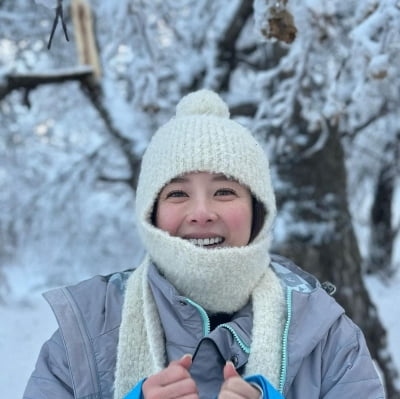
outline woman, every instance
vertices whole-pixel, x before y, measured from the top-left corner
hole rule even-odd
[[[230,119],[227,105],[213,91],[201,90],[183,98],[178,105],[176,115],[155,133],[144,155],[137,189],[136,212],[138,228],[148,256],[136,270],[91,279],[76,286],[53,291],[46,295],[56,314],[60,328],[44,346],[25,393],[25,398],[199,398],[255,398],[320,399],[361,397],[371,399],[384,398],[384,393],[360,329],[344,315],[344,310],[323,290],[317,280],[283,258],[269,258],[269,247],[271,228],[275,215],[275,201],[270,179],[268,161],[262,149],[247,129]]]

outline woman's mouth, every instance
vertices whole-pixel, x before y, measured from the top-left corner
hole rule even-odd
[[[208,238],[189,238],[188,241],[197,246],[203,247],[207,247],[216,246],[223,243],[225,239],[222,237],[212,237]]]

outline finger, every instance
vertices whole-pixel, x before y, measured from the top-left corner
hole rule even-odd
[[[223,383],[218,399],[225,399],[227,398],[232,399],[239,398],[256,399],[260,399],[260,390],[248,383],[240,377],[233,377],[228,379]]]
[[[145,398],[174,398],[176,393],[179,397],[187,395],[197,394],[197,388],[195,383],[192,379],[188,370],[192,362],[192,355],[184,355],[182,358],[171,362],[166,368],[155,374],[148,377],[144,383],[142,388]]]
[[[228,361],[224,367],[223,373],[224,377],[224,380],[226,380],[230,378],[239,376],[239,375],[231,361]]]
[[[168,385],[161,388],[159,394],[154,397],[158,398],[182,398],[187,396],[189,397],[198,394],[197,386],[194,380],[190,378],[186,378],[186,379],[178,381]]]
[[[165,386],[173,383],[190,377],[189,371],[179,364],[178,365],[178,360],[170,363],[168,367],[164,369],[159,372],[148,377],[144,383],[144,385],[149,386]]]
[[[194,398],[198,395],[197,391],[197,387],[193,379],[189,378],[185,378],[185,379],[173,382],[169,384],[165,385],[160,385],[153,381],[146,380],[144,384],[142,389],[143,395],[145,399],[156,399],[161,398],[165,399],[180,398]]]
[[[180,359],[179,359],[177,363],[181,366],[185,368],[188,371],[192,364],[192,355],[190,354],[186,354]]]

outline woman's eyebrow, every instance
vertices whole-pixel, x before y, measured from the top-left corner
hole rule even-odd
[[[183,177],[178,177],[171,179],[168,184],[175,183],[183,183],[188,182],[188,179]]]

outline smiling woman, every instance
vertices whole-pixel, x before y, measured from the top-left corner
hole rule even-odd
[[[43,347],[37,366],[25,393],[25,398],[47,399],[96,398],[110,399],[187,398],[307,399],[352,398],[378,399],[385,396],[361,332],[344,313],[343,309],[327,294],[316,279],[283,258],[271,258],[269,254],[270,235],[275,214],[275,199],[270,177],[268,161],[262,149],[247,129],[230,119],[227,106],[217,94],[208,90],[202,90],[185,96],[178,105],[176,115],[155,133],[143,157],[136,195],[136,221],[147,255],[135,270],[91,279],[76,286],[50,292],[47,296],[57,316],[60,328]]]

